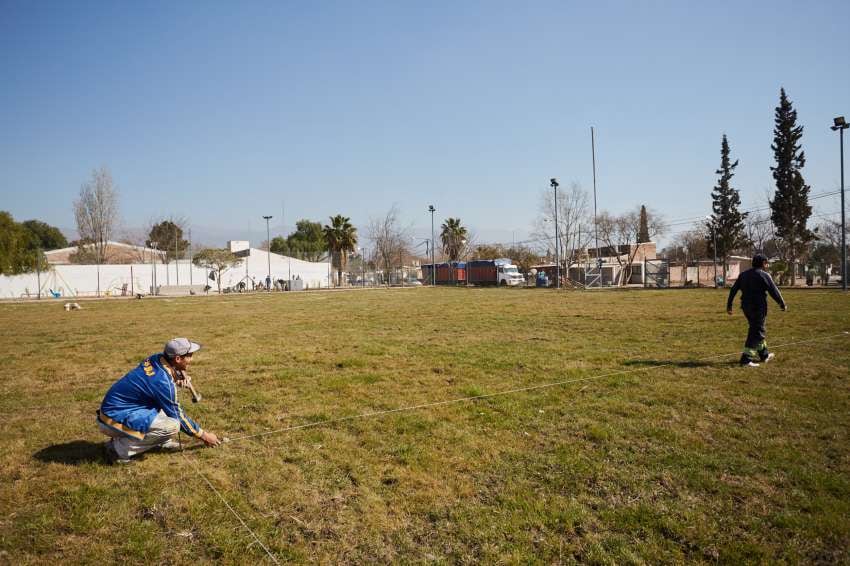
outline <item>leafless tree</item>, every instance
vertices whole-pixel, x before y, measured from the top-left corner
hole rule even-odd
[[[748,215],[744,222],[745,226],[745,234],[750,246],[749,255],[753,255],[758,252],[764,252],[766,246],[769,241],[774,239],[773,226],[769,213],[763,212],[753,212]]]
[[[398,217],[399,211],[397,206],[393,205],[384,217],[370,220],[367,229],[367,237],[371,242],[374,250],[376,267],[384,271],[387,284],[389,284],[389,275],[396,266],[400,267],[404,256],[410,255],[410,228],[401,227]]]
[[[591,241],[593,236],[593,226],[592,219],[589,214],[589,198],[587,193],[577,182],[572,182],[569,186],[558,191],[557,215],[558,233],[558,255],[567,267],[578,261],[582,249],[586,247]],[[542,189],[540,197],[540,215],[535,222],[531,233],[533,237],[546,242],[550,249],[555,249],[555,213],[556,209],[554,195],[552,189]]]
[[[828,219],[824,219],[816,226],[815,231],[818,240],[826,244],[834,247],[840,251],[841,247],[841,222]]]
[[[77,228],[81,242],[85,242],[93,249],[97,263],[105,263],[108,241],[113,235],[119,222],[118,189],[114,183],[110,172],[105,166],[93,171],[91,180],[81,186],[79,197],[74,203],[74,209]]]
[[[708,243],[705,237],[704,228],[701,224],[687,230],[676,234],[672,239],[670,244],[664,248],[662,253],[667,259],[681,261],[688,261],[693,259],[704,258],[708,252]]]
[[[608,249],[604,252],[615,258],[619,265],[621,274],[620,285],[626,285],[631,277],[632,265],[639,250],[637,243],[640,226],[640,207],[636,209],[619,215],[615,215],[604,211],[598,215],[597,220],[600,240]],[[656,237],[663,234],[665,230],[665,223],[660,214],[647,208],[647,227],[650,240],[654,241]]]

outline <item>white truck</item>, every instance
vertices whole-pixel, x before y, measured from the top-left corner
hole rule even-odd
[[[520,286],[524,284],[525,280],[517,267],[511,263],[511,259],[506,258],[491,260],[472,260],[467,263],[468,283],[479,285]]]

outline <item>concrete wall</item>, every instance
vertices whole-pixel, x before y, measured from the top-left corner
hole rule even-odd
[[[62,297],[81,297],[103,295],[121,295],[125,284],[127,294],[142,292],[149,295],[155,277],[158,285],[210,285],[213,292],[217,291],[217,282],[208,279],[208,270],[193,265],[185,260],[164,265],[158,262],[155,267],[150,264],[98,265],[57,265],[40,276],[42,296],[50,297],[50,290],[61,293]],[[329,264],[309,262],[265,252],[261,250],[251,249],[251,255],[222,275],[221,288],[232,287],[247,277],[257,283],[265,282],[270,259],[272,280],[301,278],[306,289],[328,287]],[[15,276],[0,276],[0,298],[18,298],[38,295],[38,278],[36,273]]]

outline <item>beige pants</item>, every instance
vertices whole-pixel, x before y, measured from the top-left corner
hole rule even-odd
[[[99,427],[102,433],[113,438],[113,447],[120,458],[126,459],[172,441],[176,443],[180,430],[179,421],[166,415],[163,411],[159,411],[150,428],[142,440],[127,436],[99,422]]]

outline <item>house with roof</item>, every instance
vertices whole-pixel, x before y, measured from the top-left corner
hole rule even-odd
[[[161,264],[166,257],[167,251],[113,241],[108,241],[106,245],[104,264],[124,264],[147,263],[155,260]],[[49,265],[69,265],[74,263],[72,256],[80,251],[80,247],[72,246],[43,252]]]

